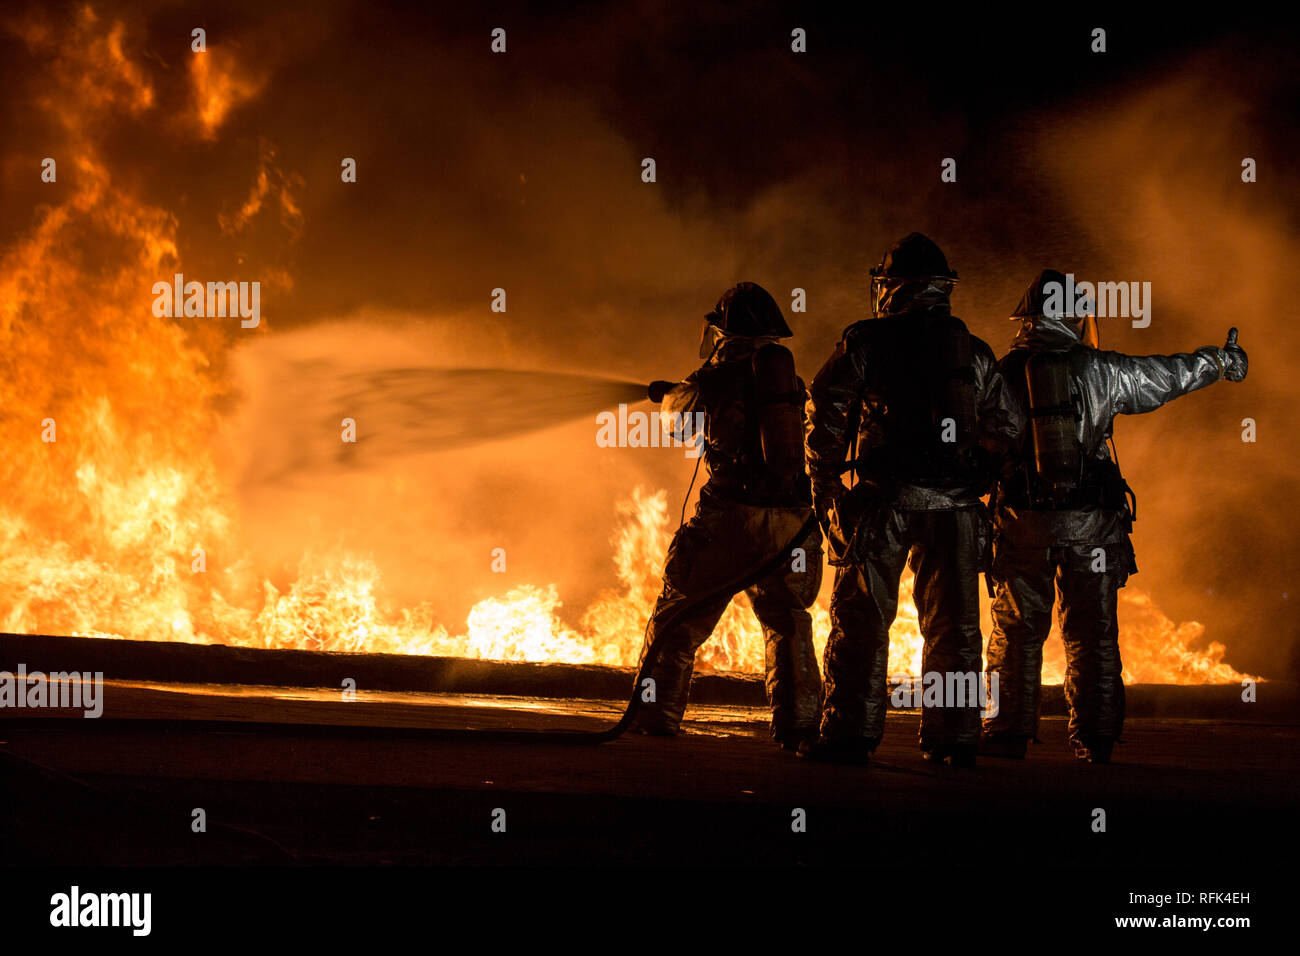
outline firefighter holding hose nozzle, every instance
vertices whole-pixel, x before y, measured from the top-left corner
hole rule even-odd
[[[1138,356],[1100,350],[1093,308],[1074,309],[1061,301],[1066,275],[1046,269],[1033,280],[1011,318],[1022,323],[1009,352],[998,366],[1027,411],[1030,423],[999,485],[995,510],[993,631],[988,652],[988,671],[1000,673],[999,712],[985,720],[981,754],[1023,759],[1037,726],[1043,645],[1050,631],[1053,605],[1059,593],[1058,610],[1066,656],[1065,693],[1069,709],[1068,736],[1078,759],[1107,764],[1124,725],[1125,697],[1118,637],[1117,592],[1136,569],[1130,537],[1136,502],[1107,446],[1116,415],[1149,413],[1176,398],[1224,379],[1238,383],[1247,376],[1248,360],[1233,328],[1224,347],[1205,347],[1189,354]]]
[[[889,632],[897,610],[899,582],[906,563],[915,573],[914,594],[923,641],[922,673],[961,676],[969,697],[922,709],[920,745],[925,758],[961,766],[974,765],[980,730],[978,694],[982,652],[978,577],[987,551],[990,521],[981,498],[991,489],[999,457],[1024,428],[1023,412],[998,372],[993,350],[950,312],[949,296],[958,278],[936,243],[915,232],[898,242],[871,273],[872,317],[851,325],[811,385],[805,445],[816,510],[826,534],[836,573],[824,667],[826,693],[819,740],[800,749],[801,757],[866,766],[885,729]],[[842,480],[850,470],[857,479],[851,491]]]
[[[816,734],[821,691],[808,608],[819,592],[822,570],[821,535],[812,517],[810,485],[803,469],[803,382],[796,376],[792,353],[776,341],[793,335],[773,297],[757,284],[743,282],[726,291],[705,319],[700,351],[705,364],[681,383],[653,382],[648,392],[678,428],[703,412],[703,457],[710,476],[701,489],[694,516],[677,531],[666,558],[663,589],[652,612],[641,653],[640,698],[631,729],[647,734],[676,736],[686,707],[696,652],[707,640],[736,592],[747,593],[765,636],[766,689],[772,714],[771,733],[789,751]]]

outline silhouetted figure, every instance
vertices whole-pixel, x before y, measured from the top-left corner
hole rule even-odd
[[[1247,358],[1231,329],[1225,348],[1204,347],[1191,354],[1136,356],[1099,350],[1094,316],[1064,301],[1065,274],[1047,269],[1033,280],[1012,316],[1022,324],[1009,352],[998,364],[1031,420],[996,493],[993,576],[996,588],[987,668],[1000,674],[999,712],[987,720],[981,752],[996,756],[1023,757],[1037,726],[1043,645],[1050,631],[1053,605],[1059,593],[1058,611],[1067,661],[1065,684],[1071,742],[1078,758],[1106,764],[1123,727],[1125,703],[1117,619],[1117,591],[1137,569],[1130,539],[1135,501],[1107,446],[1116,415],[1149,413],[1177,397],[1222,380],[1241,381],[1247,376]],[[1049,283],[1058,284],[1055,304]]]
[[[800,752],[813,759],[866,764],[886,728],[889,631],[896,614],[900,576],[908,559],[915,574],[914,594],[924,643],[922,673],[963,674],[978,687],[982,655],[978,582],[990,531],[982,497],[993,485],[996,457],[1023,428],[1023,413],[997,370],[993,351],[950,312],[949,297],[957,276],[936,244],[915,232],[899,242],[872,272],[872,318],[852,324],[812,384],[807,414],[806,452],[815,505],[837,569],[824,667],[825,697],[820,740]],[[925,757],[963,765],[973,764],[980,730],[977,693],[962,705],[923,709],[919,742]],[[851,491],[841,481],[846,470],[857,478]]]
[[[663,402],[663,415],[704,416],[704,462],[710,475],[700,493],[694,516],[677,531],[666,559],[663,590],[652,613],[641,658],[654,642],[658,657],[647,675],[654,680],[654,701],[641,703],[633,728],[645,733],[676,735],[685,710],[696,651],[708,639],[737,589],[728,585],[746,570],[769,564],[786,548],[776,568],[743,588],[765,633],[766,687],[772,711],[771,731],[787,750],[815,734],[821,691],[808,608],[816,599],[822,576],[821,536],[815,525],[798,541],[793,540],[812,515],[810,488],[802,467],[803,383],[795,374],[793,355],[776,341],[792,334],[775,300],[758,285],[746,282],[729,289],[706,319],[699,353],[706,363],[680,384],[659,381],[650,386],[650,398]]]

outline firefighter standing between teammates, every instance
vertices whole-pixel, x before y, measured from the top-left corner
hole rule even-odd
[[[987,512],[980,498],[991,489],[998,458],[1023,428],[1023,412],[998,373],[993,351],[950,312],[949,297],[957,277],[935,242],[915,232],[900,241],[871,273],[873,317],[851,325],[813,383],[807,409],[806,452],[816,511],[827,535],[832,564],[837,567],[824,665],[825,697],[819,740],[800,749],[801,757],[866,765],[885,728],[889,631],[896,613],[900,578],[907,561],[915,574],[914,593],[924,645],[922,671],[980,679],[982,654],[978,575],[983,565],[989,533]],[[925,758],[965,766],[974,764],[980,729],[978,700],[966,699],[963,706],[923,708],[919,741]],[[857,480],[850,491],[841,476],[852,469]]]
[[[633,729],[664,736],[676,735],[685,710],[696,651],[706,641],[737,591],[747,593],[765,636],[766,689],[772,714],[771,730],[778,743],[790,750],[815,735],[821,692],[808,609],[820,589],[822,570],[821,534],[812,518],[810,486],[803,468],[803,382],[796,376],[792,353],[776,341],[793,335],[773,297],[755,283],[743,282],[726,291],[705,321],[699,353],[706,363],[681,383],[655,382],[650,387],[650,399],[663,402],[663,415],[704,416],[704,461],[710,476],[700,492],[694,516],[676,532],[666,560],[663,589],[652,613],[641,654],[643,664],[652,645],[656,656],[643,678]],[[768,568],[757,580],[743,581],[745,568]],[[645,693],[645,677],[653,679],[653,695]]]
[[[1206,347],[1189,354],[1134,356],[1099,350],[1094,309],[1086,305],[1078,312],[1063,300],[1068,278],[1048,269],[1033,280],[1012,317],[1022,324],[1009,352],[999,363],[1004,376],[1027,410],[1030,424],[999,487],[995,515],[993,632],[989,648],[987,671],[1000,673],[999,711],[986,720],[981,753],[1021,759],[1036,732],[1043,644],[1049,633],[1054,599],[1059,595],[1058,611],[1066,655],[1065,693],[1069,708],[1069,735],[1076,757],[1107,764],[1123,726],[1125,701],[1117,622],[1117,591],[1136,568],[1129,536],[1136,504],[1107,445],[1116,415],[1147,413],[1182,395],[1224,379],[1241,382],[1249,365],[1232,328],[1224,348]]]

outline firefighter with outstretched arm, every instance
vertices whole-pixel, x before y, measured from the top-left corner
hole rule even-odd
[[[1037,728],[1043,645],[1051,628],[1053,606],[1057,601],[1067,665],[1064,690],[1069,710],[1068,735],[1077,758],[1107,764],[1124,725],[1125,701],[1117,617],[1117,593],[1136,568],[1130,537],[1136,502],[1107,444],[1117,415],[1149,413],[1176,398],[1223,380],[1242,382],[1249,364],[1232,328],[1224,347],[1205,346],[1190,354],[1138,356],[1100,350],[1094,308],[1066,302],[1061,292],[1070,285],[1063,273],[1045,269],[1031,283],[1011,317],[1021,324],[1010,351],[998,366],[1028,414],[1030,425],[1013,453],[996,495],[993,577],[996,588],[987,669],[1000,675],[999,712],[985,720],[981,754],[1022,759]]]

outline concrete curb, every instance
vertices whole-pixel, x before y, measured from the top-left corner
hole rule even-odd
[[[505,662],[387,654],[341,653],[40,635],[0,634],[0,670],[13,672],[21,662],[29,671],[101,672],[110,680],[341,688],[344,678],[355,679],[358,689],[371,690],[621,700],[631,692],[631,670],[603,666]],[[1240,685],[1131,685],[1126,689],[1129,716],[1220,719],[1300,724],[1300,684],[1268,681],[1257,686],[1257,702],[1243,703]],[[766,701],[762,678],[753,675],[717,674],[697,676],[692,684],[691,701],[704,704],[762,706]],[[1057,717],[1067,712],[1061,686],[1043,688],[1042,713]]]

